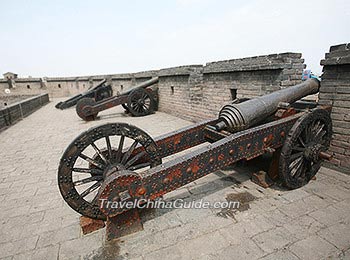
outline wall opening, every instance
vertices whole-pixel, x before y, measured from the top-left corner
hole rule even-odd
[[[27,85],[27,89],[31,89],[30,85]]]
[[[120,85],[120,88],[122,92],[123,90],[123,85]]]
[[[58,84],[58,88],[61,88],[61,84]]]
[[[231,88],[233,89],[230,89],[231,96],[231,100],[233,100],[237,99],[237,89]]]
[[[174,86],[171,86],[171,95],[175,94],[174,93]]]

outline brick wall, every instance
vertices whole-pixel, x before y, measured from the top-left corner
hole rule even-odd
[[[24,100],[10,105],[4,108],[0,109],[0,130],[1,130],[15,123],[19,120],[27,116],[49,102],[49,98],[48,94],[42,94],[37,96],[29,98]]]
[[[330,150],[338,161],[336,165],[338,169],[348,172],[350,172],[350,43],[333,46],[331,46],[329,53],[325,53],[325,59],[321,60],[321,65],[323,65],[323,72],[319,97],[319,104],[332,105],[332,112],[331,114],[333,126],[333,138],[331,143]]]
[[[196,122],[211,117],[217,117],[219,111],[223,105],[233,100],[235,93],[238,98],[259,96],[282,88],[297,84],[301,81],[302,70],[304,61],[299,53],[284,53],[282,54],[276,54],[208,63],[204,66],[200,65],[184,66],[159,70],[159,100],[160,98],[159,110]]]
[[[157,75],[157,71],[148,71],[144,72],[108,75],[78,77],[51,77],[45,78],[45,83],[42,83],[42,79],[38,78],[21,78],[15,79],[15,88],[11,88],[11,95],[37,95],[45,93],[48,93],[50,97],[68,97],[87,91],[89,87],[97,85],[102,79],[107,79],[112,86],[114,93],[121,92],[127,90],[132,86],[138,83],[149,79]],[[0,97],[5,95],[4,89],[9,88],[9,82],[4,79],[0,79]]]
[[[115,94],[127,90],[134,85],[155,76],[159,76],[159,110],[196,122],[211,117],[216,117],[222,106],[231,101],[235,94],[238,98],[247,97],[253,97],[264,94],[299,83],[301,79],[304,61],[299,53],[284,53],[206,63],[206,66],[200,65],[183,66],[152,71],[133,73],[108,75],[79,77],[66,77],[46,78],[46,83],[42,84],[39,78],[16,79],[16,88],[11,90],[14,95],[24,94],[33,95],[47,92],[52,97],[65,97],[74,95],[88,90],[90,86],[95,85],[101,80],[105,78],[111,83]],[[0,97],[4,93],[3,89],[8,88],[8,82],[0,79]]]

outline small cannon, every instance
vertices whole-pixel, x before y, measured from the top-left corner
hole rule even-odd
[[[102,79],[95,87],[90,88],[87,92],[80,94],[74,96],[65,101],[57,103],[55,107],[62,110],[73,106],[77,104],[79,100],[83,99],[84,98],[91,98],[97,102],[112,96],[113,95],[113,91],[111,86],[107,84],[106,83],[106,79]]]
[[[295,102],[307,95],[317,93],[319,88],[319,80],[310,79],[300,84],[240,103],[228,104],[222,108],[217,119],[204,121],[164,135],[154,139],[144,131],[132,125],[121,123],[110,123],[95,127],[81,134],[68,146],[61,159],[58,171],[58,180],[59,188],[64,199],[73,209],[85,216],[95,219],[107,220],[108,237],[116,237],[116,227],[127,218],[134,218],[129,209],[122,207],[108,207],[100,201],[122,202],[127,201],[154,200],[165,194],[215,171],[241,160],[250,160],[266,153],[276,154],[278,176],[271,176],[280,179],[286,188],[295,189],[308,183],[319,170],[322,160],[332,158],[326,152],[330,143],[332,132],[332,125],[330,115],[330,107],[320,107],[315,103]],[[203,143],[207,145],[174,159],[161,163],[164,158]]]
[[[158,102],[157,92],[149,87],[157,83],[158,83],[158,76],[149,80],[145,81],[118,95],[110,97],[99,102],[91,98],[83,98],[78,102],[76,107],[76,111],[79,117],[86,121],[95,120],[99,112],[119,105],[122,105],[126,111],[134,116],[144,116],[154,112],[157,108]]]

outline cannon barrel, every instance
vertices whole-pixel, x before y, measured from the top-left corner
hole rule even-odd
[[[83,94],[89,93],[93,91],[101,86],[108,81],[106,79],[102,79],[102,80],[98,82],[96,86],[93,86],[89,88],[87,92],[86,92]]]
[[[308,95],[317,93],[319,89],[320,83],[317,79],[309,79],[304,82],[297,85],[285,88],[263,96],[259,97],[237,104],[229,104],[224,106],[219,113],[219,121],[215,126],[217,130],[221,130],[226,129],[232,132],[246,129],[262,121],[277,111],[280,102],[294,103],[296,101]]]
[[[145,88],[155,84],[158,83],[158,77],[155,77],[143,82],[139,84],[134,86],[130,89],[120,94],[121,95],[129,95],[134,89],[141,88]]]

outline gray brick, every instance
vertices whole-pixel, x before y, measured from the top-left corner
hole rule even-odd
[[[276,250],[284,247],[291,243],[296,241],[296,238],[286,229],[282,227],[278,227],[278,228],[267,231],[257,235],[253,237],[253,239],[258,246],[264,251],[267,253],[271,253]]]
[[[0,244],[0,258],[11,256],[24,252],[32,250],[35,248],[38,238],[37,236],[27,238],[23,239]]]
[[[290,260],[299,260],[299,258],[288,250],[287,249],[283,249],[263,257],[264,258],[259,258],[262,260],[273,260],[277,259]]]
[[[73,259],[80,255],[88,255],[95,250],[99,249],[102,245],[102,230],[97,233],[93,233],[89,235],[87,235],[80,239],[76,239],[63,242],[60,246],[59,253],[60,259]]]
[[[46,247],[30,251],[25,253],[19,254],[14,256],[13,260],[25,260],[32,259],[39,260],[58,259],[58,257],[59,245],[51,245]]]
[[[326,258],[337,250],[338,249],[323,239],[317,236],[313,236],[307,238],[303,240],[301,240],[295,243],[289,247],[290,251],[300,258],[302,259],[317,260],[322,258],[322,259]]]
[[[210,234],[204,235],[191,240],[185,241],[178,243],[178,247],[182,254],[186,256],[186,258],[198,258],[202,256],[202,255],[206,255],[217,252],[218,251],[230,245],[218,231],[217,231]]]
[[[313,218],[309,216],[306,215],[299,218],[297,218],[290,222],[289,222],[282,226],[289,231],[291,233],[298,239],[302,239],[306,238],[315,234],[322,229],[326,227],[327,226],[321,223],[320,223]]]
[[[58,243],[71,240],[76,239],[80,236],[80,226],[78,225],[73,225],[75,226],[70,226],[54,231],[47,232],[40,235],[37,245],[37,248],[45,247],[50,245],[53,244],[58,244]]]
[[[350,238],[349,233],[350,235],[350,229],[349,222],[340,222],[340,223],[333,225],[319,231],[317,234],[325,240],[329,242],[336,247],[341,250],[346,250],[349,246],[350,242]]]
[[[252,240],[242,239],[240,245],[232,245],[223,249],[212,255],[211,259],[229,260],[234,258],[235,259],[257,259],[264,255],[264,253]]]

